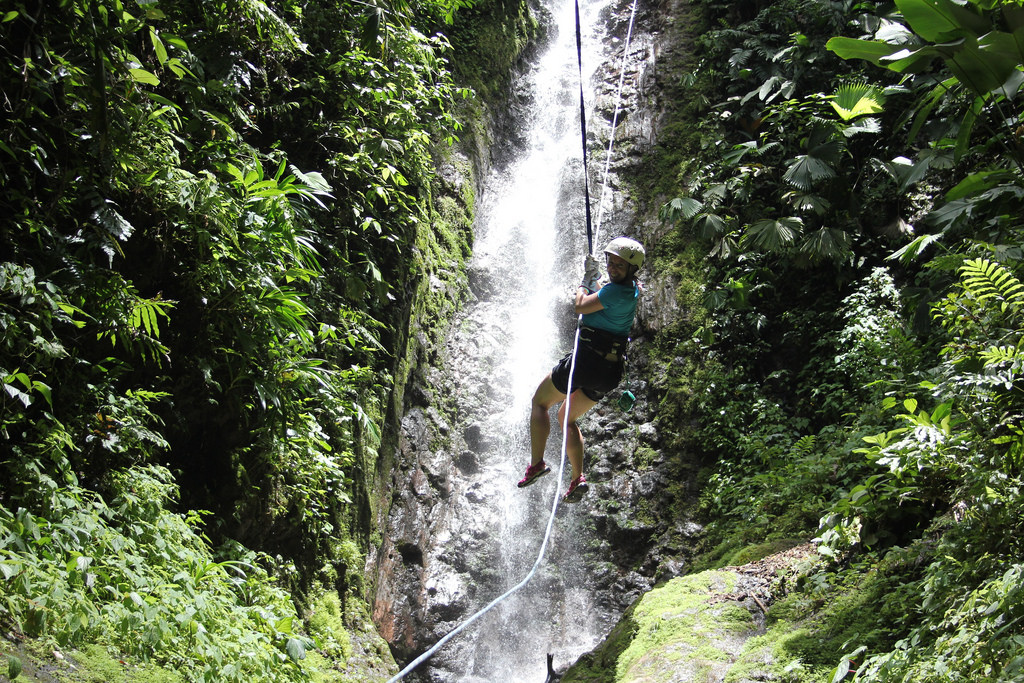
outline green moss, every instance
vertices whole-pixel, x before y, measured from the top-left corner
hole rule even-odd
[[[76,683],[183,683],[186,679],[178,673],[163,668],[153,663],[129,663],[119,657],[113,656],[103,648],[97,645],[89,645],[84,650],[72,652],[71,656],[79,667],[64,680]]]
[[[753,618],[745,608],[736,603],[717,599],[717,595],[734,591],[738,575],[731,572],[705,572],[700,574],[676,578],[648,592],[628,610],[604,643],[566,672],[563,681],[613,682],[627,680],[661,680],[684,664],[698,673],[721,668],[721,664],[730,662],[731,656],[719,641],[730,640],[754,628]]]
[[[764,634],[750,639],[746,642],[743,651],[724,679],[724,683],[739,683],[750,680],[756,675],[759,680],[775,680],[790,683],[818,683],[830,680],[832,668],[808,664],[793,653],[801,651],[804,645],[813,641],[809,631],[786,624],[773,627]]]
[[[306,625],[310,635],[318,642],[318,651],[326,657],[344,662],[352,655],[352,646],[349,634],[344,624],[340,600],[336,592],[324,592],[314,601],[310,614],[306,620]]]
[[[605,641],[566,672],[565,683],[584,681],[591,683],[618,683],[622,681],[664,680],[685,670],[689,680],[722,679],[727,683],[755,680],[774,680],[787,683],[811,683],[829,679],[841,656],[864,644],[869,648],[892,645],[871,628],[880,618],[890,623],[900,621],[899,611],[909,612],[912,596],[901,591],[915,565],[906,559],[911,553],[900,553],[900,557],[889,556],[840,575],[820,571],[802,576],[792,593],[779,599],[769,610],[766,633],[755,635],[753,617],[743,605],[717,597],[737,590],[738,575],[730,571],[712,570],[677,578],[643,595],[630,609]],[[786,540],[750,546],[735,554],[755,559],[791,545]]]
[[[706,572],[695,576],[677,578],[650,592],[641,599],[633,616],[638,625],[635,637],[616,662],[617,678],[641,678],[645,675],[654,675],[665,668],[666,662],[672,662],[685,655],[690,662],[701,662],[699,651],[709,652],[707,641],[709,634],[724,632],[743,632],[753,627],[750,613],[738,605],[726,603],[709,603],[709,594],[728,592],[735,587],[736,575],[729,572]]]
[[[126,659],[119,655],[113,655],[100,645],[90,644],[82,649],[61,653],[59,649],[41,640],[30,640],[14,645],[5,640],[0,642],[0,661],[3,667],[0,671],[0,680],[7,680],[9,658],[15,658],[20,666],[20,673],[12,683],[30,682],[47,683],[58,681],[65,683],[184,683],[187,679],[180,673],[166,669],[153,662],[140,662]]]
[[[647,528],[651,528],[655,526],[657,522],[657,518],[654,501],[648,498],[639,498],[629,511],[629,515],[627,521],[634,527]]]
[[[482,0],[459,11],[452,26],[445,29],[454,49],[453,71],[457,81],[474,89],[485,101],[496,102],[508,93],[514,67],[527,47],[540,34],[540,24],[525,1],[509,2],[502,0]]]
[[[362,683],[368,680],[384,680],[390,677],[396,669],[390,650],[373,625],[366,603],[350,596],[343,608],[337,592],[320,590],[311,601],[311,606],[305,620],[306,634],[315,642],[315,649],[309,650],[302,666],[313,683]]]
[[[719,566],[742,566],[794,547],[803,543],[804,539],[783,538],[745,546],[736,551],[725,556],[720,562]]]
[[[829,679],[841,657],[862,645],[873,651],[886,651],[892,646],[894,637],[890,631],[879,631],[880,623],[898,631],[900,623],[912,615],[920,592],[914,580],[919,569],[916,561],[920,556],[917,550],[895,549],[880,560],[864,562],[840,574],[818,572],[803,576],[796,582],[797,588],[774,603],[767,614],[767,632],[748,641],[738,661],[725,679],[726,683],[749,680],[748,674],[756,670],[759,675],[793,683],[809,683]]]
[[[637,469],[642,470],[650,469],[658,455],[658,452],[651,448],[646,446],[640,446],[634,451],[633,460]]]

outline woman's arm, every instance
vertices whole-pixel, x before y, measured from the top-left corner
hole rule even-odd
[[[576,293],[574,306],[576,314],[589,314],[603,309],[604,307],[597,293],[590,293],[583,287],[579,287]]]

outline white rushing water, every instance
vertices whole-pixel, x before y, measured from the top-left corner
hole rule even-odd
[[[553,413],[546,460],[554,472],[525,490],[515,486],[529,462],[528,418],[533,391],[561,355],[570,351],[576,318],[570,305],[587,249],[579,114],[580,76],[576,48],[573,0],[546,0],[554,22],[551,40],[527,78],[534,101],[523,131],[526,144],[512,162],[489,177],[479,201],[472,271],[491,285],[489,294],[469,304],[459,323],[454,348],[472,350],[456,354],[452,374],[485,379],[486,395],[459,398],[469,422],[480,426],[479,470],[467,482],[468,502],[461,505],[458,515],[476,519],[478,534],[487,538],[488,556],[474,558],[492,577],[472,596],[470,614],[524,579],[537,558],[554,496],[563,494],[570,474],[567,462],[562,482],[556,480],[562,444],[562,430]],[[610,617],[595,604],[587,583],[593,568],[584,566],[583,547],[588,537],[586,503],[560,506],[544,564],[530,583],[488,613],[444,655],[426,663],[416,680],[475,682],[479,681],[542,682],[547,676],[547,653],[554,654],[556,667],[563,667],[596,645],[605,634]],[[583,40],[583,85],[587,107],[593,102],[592,77],[600,57],[599,13],[608,0],[583,0],[580,5]],[[458,588],[444,587],[449,595]]]

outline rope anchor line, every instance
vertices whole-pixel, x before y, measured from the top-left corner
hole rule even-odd
[[[544,536],[536,559],[530,570],[521,581],[493,600],[440,639],[430,648],[410,663],[387,682],[394,683],[402,679],[434,654],[449,641],[489,611],[525,586],[533,577],[543,562],[551,536],[554,521],[560,501],[560,489],[556,486]],[[580,113],[584,178],[586,224],[589,253],[593,253],[594,236],[591,229],[591,217],[587,163],[586,120],[583,89],[581,24],[579,10],[579,0],[574,0],[575,10],[577,53],[580,77]],[[602,184],[596,233],[599,233],[612,151],[624,80],[626,60],[628,56],[637,4],[637,0],[633,0],[627,36],[623,48],[619,81]],[[566,396],[560,459],[557,481],[562,482],[565,467],[569,418],[571,410],[571,394]],[[582,314],[578,317],[570,365],[567,389],[571,389],[575,371],[582,319]]]

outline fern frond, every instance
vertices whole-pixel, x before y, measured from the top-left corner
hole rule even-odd
[[[1018,312],[1024,305],[1024,285],[1010,271],[1000,264],[986,259],[973,259],[965,262],[961,268],[964,288],[980,302],[986,303],[993,300],[998,303],[1001,312]]]
[[[794,444],[792,448],[793,452],[799,455],[804,456],[810,455],[813,451],[816,445],[817,439],[815,435],[805,435]]]
[[[1024,361],[1024,352],[1018,347],[1006,345],[1007,346],[993,346],[978,355],[984,362],[986,368],[1006,363],[1012,363],[1019,364]]]

